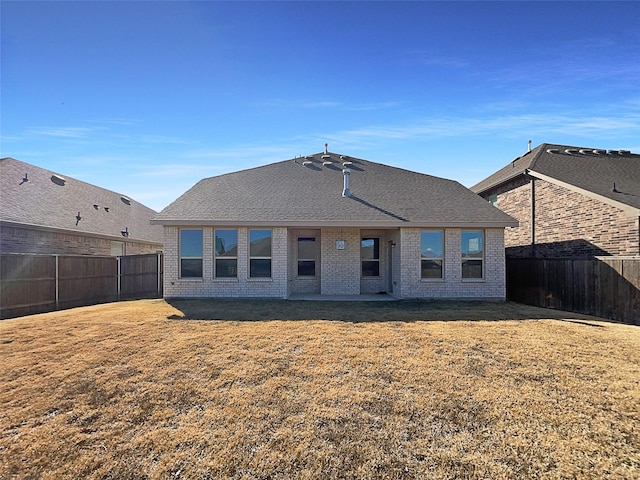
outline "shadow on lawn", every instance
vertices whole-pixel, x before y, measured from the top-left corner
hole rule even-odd
[[[399,321],[403,322],[424,321],[445,321],[484,320],[488,321],[509,320],[552,319],[565,320],[595,326],[582,320],[602,320],[590,316],[530,306],[512,302],[421,300],[402,300],[391,302],[347,302],[325,301],[296,301],[273,299],[168,299],[167,302],[183,314],[167,317],[174,320],[268,321],[273,320],[325,320],[355,322]]]

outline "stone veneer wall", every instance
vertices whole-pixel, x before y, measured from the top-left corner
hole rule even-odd
[[[179,264],[179,227],[165,227],[164,297],[272,297],[287,298],[288,294],[287,283],[287,256],[288,240],[287,229],[282,227],[272,228],[272,278],[249,278],[249,259],[248,254],[249,244],[248,237],[250,228],[238,228],[238,247],[237,278],[213,278],[214,264],[214,227],[203,227],[203,278],[179,278],[180,271]]]
[[[66,233],[44,229],[9,225],[0,225],[0,253],[19,253],[52,254],[111,256],[111,241],[124,242],[126,255],[155,253],[162,249],[162,245],[129,240],[123,238],[115,240],[97,236],[85,235],[78,233]]]
[[[535,248],[531,247],[531,186],[529,180],[520,179],[482,196],[487,197],[489,193],[497,194],[499,208],[520,221],[520,227],[506,229],[505,242],[508,256],[523,257],[590,257],[598,255],[631,256],[640,256],[640,222],[638,217],[629,217],[620,209],[582,194],[540,179],[535,179]]]

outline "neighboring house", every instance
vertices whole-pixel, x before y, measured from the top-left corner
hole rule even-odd
[[[1,158],[0,163],[0,253],[77,254],[88,255],[125,255],[156,252],[163,249],[163,228],[149,224],[151,217],[155,215],[155,211],[123,195],[10,158]]]
[[[456,182],[364,160],[342,156],[325,152],[202,180],[156,216],[151,223],[163,225],[165,230],[164,296],[169,297],[289,297],[293,294],[319,294],[327,296],[390,293],[401,298],[505,298],[504,228],[516,226],[516,221]]]
[[[609,150],[548,144],[541,144],[471,188],[475,192],[520,222],[519,227],[506,228],[505,239],[507,256],[528,257],[569,257],[584,258],[596,256],[640,256],[640,155],[624,150]]]

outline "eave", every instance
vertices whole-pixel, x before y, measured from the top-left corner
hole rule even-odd
[[[151,224],[167,226],[186,227],[198,226],[203,227],[223,227],[227,226],[242,227],[286,227],[299,228],[338,227],[345,228],[350,227],[376,229],[415,228],[497,228],[516,227],[520,224],[515,219],[511,221],[483,221],[477,220],[465,222],[459,221],[415,221],[397,222],[345,221],[253,221],[214,220],[210,219],[195,220],[173,219],[152,219]]]
[[[589,198],[597,200],[622,210],[627,217],[632,218],[640,216],[640,209],[634,207],[624,203],[596,193],[592,191],[584,189],[533,170],[526,170],[525,173],[532,177],[537,178],[567,189],[574,192],[579,193]]]

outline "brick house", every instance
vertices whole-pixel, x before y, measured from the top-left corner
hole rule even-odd
[[[597,256],[640,256],[640,155],[624,150],[608,150],[548,144],[542,144],[534,149],[515,159],[506,166],[472,187],[473,191],[519,221],[519,226],[506,228],[505,234],[506,256],[547,258],[556,257],[587,258]]]
[[[289,298],[298,294],[312,294],[328,296],[388,293],[400,298],[478,298],[503,300],[505,296],[504,228],[516,226],[517,222],[457,182],[328,152],[320,153],[202,180],[157,215],[151,222],[164,226],[165,237],[164,292],[165,297],[266,297]]]
[[[163,228],[150,224],[150,219],[157,212],[123,195],[11,158],[1,158],[0,163],[0,253],[72,254],[91,255],[126,255],[156,252],[163,249]]]

